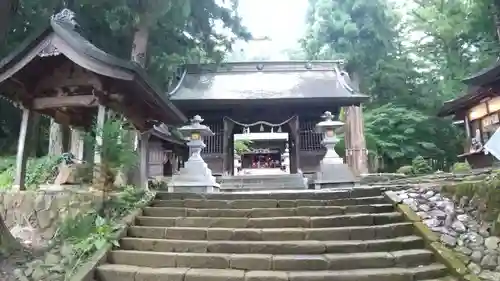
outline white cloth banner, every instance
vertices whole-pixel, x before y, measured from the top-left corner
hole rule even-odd
[[[488,141],[486,143],[484,146],[485,151],[492,154],[496,159],[500,160],[500,128],[498,128]]]

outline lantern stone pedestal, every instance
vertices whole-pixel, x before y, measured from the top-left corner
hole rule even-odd
[[[171,182],[168,185],[168,192],[181,192],[202,193],[219,192],[219,185],[212,174],[212,172],[202,158],[200,153],[205,146],[203,139],[205,137],[214,135],[210,128],[204,125],[200,124],[204,120],[197,114],[191,121],[191,125],[184,126],[179,129],[180,132],[189,139],[188,145],[190,152],[190,157],[185,163],[183,168],[181,168],[178,174],[173,175]]]
[[[326,153],[320,163],[318,172],[317,171],[314,183],[315,189],[336,188],[353,188],[359,180],[354,175],[350,168],[336,152],[334,146],[338,143],[338,139],[335,134],[338,129],[343,126],[343,122],[333,120],[333,115],[328,111],[321,117],[325,120],[316,125],[316,130],[324,135],[322,143],[326,149]]]

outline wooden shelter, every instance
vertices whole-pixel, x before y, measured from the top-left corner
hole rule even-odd
[[[458,123],[463,124],[466,135],[466,139],[464,143],[464,153],[459,155],[459,157],[466,160],[475,168],[479,168],[491,166],[495,160],[491,155],[485,153],[483,146],[493,134],[500,125],[499,117],[500,111],[500,61],[496,61],[498,62],[474,75],[462,80],[468,87],[467,91],[464,95],[452,100],[445,102],[438,112],[438,116],[444,117],[452,115],[454,120]]]
[[[315,124],[321,120],[322,113],[329,110],[338,116],[342,106],[358,106],[368,98],[352,88],[348,74],[342,70],[340,61],[292,61],[288,62],[234,62],[220,64],[186,65],[181,69],[178,81],[168,98],[189,117],[198,114],[205,119],[204,123],[210,127],[215,134],[206,141],[207,146],[203,152],[205,160],[214,174],[232,175],[234,168],[234,147],[234,135],[245,132],[287,132],[291,156],[290,169],[292,173],[302,172],[307,173],[314,173],[324,153],[321,143],[323,136],[315,131]],[[354,156],[366,158],[366,149],[349,147],[349,151],[365,151]],[[351,114],[352,118],[363,119],[361,114]],[[357,120],[348,124],[362,124],[362,120]],[[349,132],[361,132],[356,128],[351,128]],[[367,164],[366,160],[352,162]],[[350,142],[355,145],[360,143]]]
[[[173,145],[183,146],[183,142],[159,126],[163,124],[177,126],[185,122],[186,118],[150,80],[143,69],[135,63],[117,58],[99,49],[83,37],[77,32],[72,11],[64,10],[53,17],[47,27],[28,39],[12,53],[0,62],[0,93],[22,109],[22,118],[17,155],[17,171],[15,177],[15,185],[19,188],[24,189],[25,166],[29,148],[26,144],[30,140],[31,126],[33,126],[34,112],[50,116],[58,123],[68,125],[76,131],[89,129],[96,119],[98,126],[102,126],[110,111],[123,115],[140,132],[141,182],[147,181],[150,137],[153,136],[153,141]],[[99,162],[101,158],[97,154],[94,161]]]

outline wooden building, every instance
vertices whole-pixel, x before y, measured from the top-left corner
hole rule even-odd
[[[493,156],[485,153],[483,146],[488,140],[500,125],[499,119],[500,109],[500,62],[496,62],[494,65],[472,76],[462,80],[468,87],[467,92],[462,96],[446,102],[438,112],[438,116],[444,117],[452,115],[457,124],[463,124],[466,137],[464,144],[464,153],[458,156],[462,159],[466,160],[475,168],[490,167],[495,161]]]
[[[66,125],[72,128],[71,132],[75,134],[90,128],[95,120],[102,126],[110,111],[123,115],[140,132],[140,172],[141,184],[147,182],[149,159],[155,157],[154,151],[162,150],[180,151],[184,145],[180,139],[173,136],[167,131],[157,128],[161,123],[176,127],[188,120],[150,80],[138,64],[117,58],[102,51],[79,34],[76,30],[72,12],[66,9],[52,17],[47,27],[28,39],[0,62],[0,94],[22,109],[22,119],[17,152],[17,171],[15,177],[15,184],[20,190],[24,188],[25,169],[30,147],[29,143],[38,114],[50,116],[58,123]],[[71,137],[77,142],[83,147],[83,139],[76,137]],[[96,152],[94,162],[99,163],[100,155]],[[150,141],[155,148],[150,153],[149,148]],[[79,147],[74,142],[70,147]]]
[[[323,112],[330,111],[338,117],[341,107],[358,106],[368,97],[354,90],[347,74],[341,68],[341,61],[317,61],[313,62],[293,61],[291,62],[257,62],[225,63],[221,65],[187,65],[181,69],[178,81],[168,98],[189,117],[199,113],[205,120],[204,124],[208,125],[215,134],[206,141],[207,146],[203,152],[205,160],[214,174],[221,175],[231,175],[234,170],[233,153],[234,134],[240,134],[244,131],[257,132],[285,132],[289,134],[288,142],[290,149],[290,169],[293,174],[299,171],[306,173],[314,173],[324,153],[321,143],[322,135],[315,132],[315,126],[321,119]],[[357,163],[367,163],[363,160]],[[357,122],[362,124],[362,119]]]

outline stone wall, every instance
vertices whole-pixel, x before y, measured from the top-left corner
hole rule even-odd
[[[89,208],[92,202],[100,202],[99,194],[95,194],[87,192],[67,191],[6,191],[0,193],[0,214],[13,235],[27,244],[39,244],[52,238],[57,230],[60,221],[69,214],[74,214],[78,211],[82,212]]]

